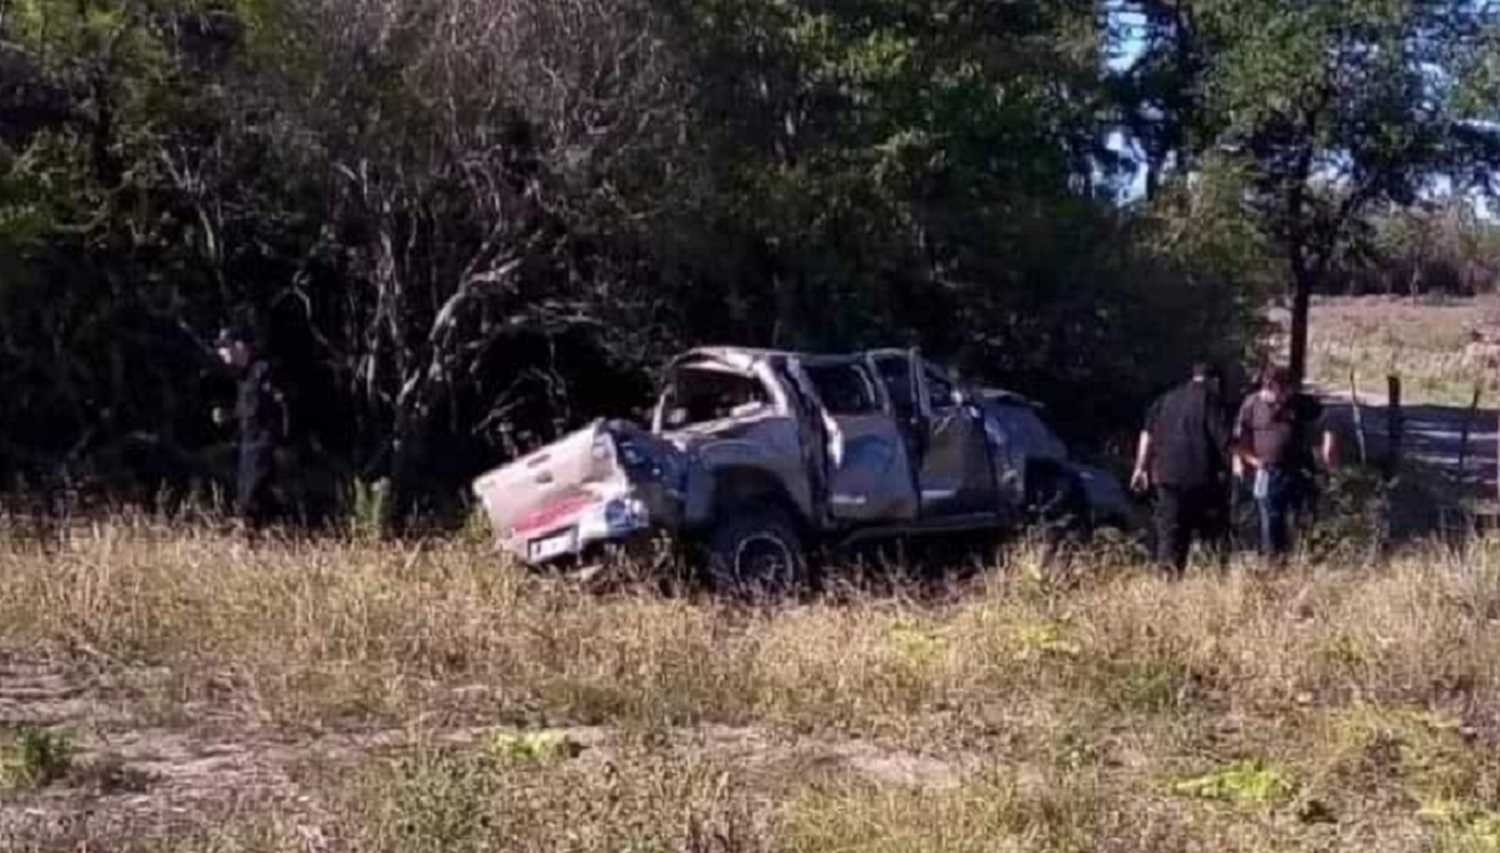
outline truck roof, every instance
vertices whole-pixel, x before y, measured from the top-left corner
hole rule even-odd
[[[718,362],[740,371],[751,371],[756,364],[769,361],[778,361],[805,357],[852,358],[863,352],[895,351],[895,347],[875,348],[849,353],[818,353],[770,348],[727,346],[698,346],[683,353],[673,360],[673,366],[696,360],[709,360]],[[1040,409],[1045,408],[1041,402],[1011,390],[984,386],[978,391],[986,401],[998,405],[1016,405]]]
[[[1026,396],[1009,390],[986,387],[979,392],[987,402],[999,405],[1011,405],[1024,406],[1039,409],[1044,408],[1042,403]]]

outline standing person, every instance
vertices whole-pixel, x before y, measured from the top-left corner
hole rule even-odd
[[[1315,497],[1317,459],[1330,466],[1334,452],[1331,430],[1323,429],[1322,442],[1314,446],[1322,416],[1322,405],[1314,398],[1298,391],[1290,371],[1284,367],[1273,367],[1264,372],[1260,388],[1246,397],[1240,408],[1234,431],[1236,475],[1250,477],[1259,517],[1259,552],[1268,563],[1283,564],[1292,547],[1293,518],[1304,519]]]
[[[1151,406],[1139,438],[1136,462],[1131,482],[1134,491],[1155,490],[1156,563],[1173,579],[1184,574],[1193,540],[1216,548],[1221,566],[1227,565],[1228,495],[1227,485],[1230,455],[1229,421],[1219,397],[1217,372],[1206,363],[1194,364],[1191,380],[1167,392]]]
[[[233,415],[237,425],[238,457],[235,510],[240,519],[252,529],[263,528],[281,509],[276,480],[276,451],[289,434],[289,415],[284,396],[273,380],[269,363],[258,355],[245,334],[226,329],[218,338],[218,357],[232,373],[236,382],[236,403]],[[226,421],[227,417],[220,409],[215,420]]]

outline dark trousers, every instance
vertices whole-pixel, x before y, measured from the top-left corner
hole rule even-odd
[[[245,442],[240,448],[236,495],[236,513],[250,528],[260,528],[274,520],[280,508],[274,486],[275,470],[274,446],[260,442]]]
[[[1215,484],[1188,486],[1161,484],[1156,489],[1157,500],[1155,510],[1155,556],[1158,567],[1172,577],[1180,577],[1185,571],[1193,541],[1214,549],[1221,569],[1228,566],[1228,494],[1222,486]]]
[[[1259,552],[1265,560],[1275,563],[1283,562],[1293,548],[1292,533],[1294,519],[1299,522],[1309,514],[1312,504],[1312,479],[1302,472],[1283,469],[1268,469],[1268,479],[1265,495],[1256,497],[1259,519]]]

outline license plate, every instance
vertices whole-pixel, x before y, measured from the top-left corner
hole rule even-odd
[[[565,532],[529,542],[529,558],[534,561],[544,561],[560,555],[569,554],[576,550],[576,531],[570,529]]]

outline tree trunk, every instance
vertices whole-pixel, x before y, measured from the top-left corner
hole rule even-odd
[[[1312,271],[1299,264],[1294,271],[1290,350],[1290,362],[1289,367],[1295,383],[1301,383],[1306,377],[1307,351],[1309,335],[1310,303],[1315,276]]]

